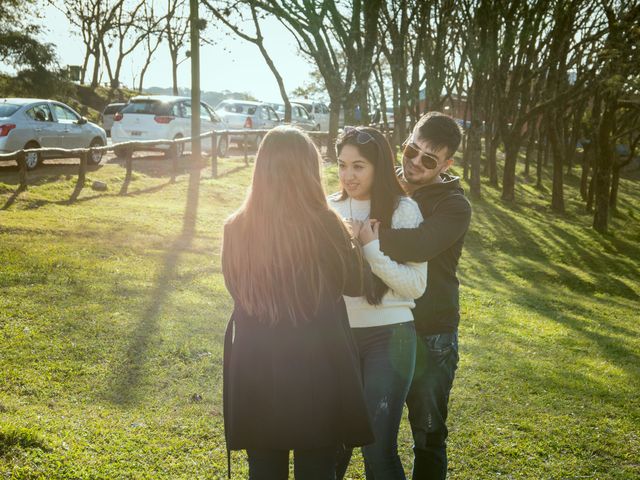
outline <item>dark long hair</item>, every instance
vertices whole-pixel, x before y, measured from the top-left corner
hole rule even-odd
[[[333,292],[338,300],[343,292],[347,276],[347,252],[340,245],[350,241],[349,234],[341,219],[328,206],[320,175],[321,156],[309,136],[294,127],[279,126],[266,134],[257,152],[252,184],[243,206],[226,221],[222,257],[222,264],[226,285],[235,301],[249,314],[273,325],[286,321],[296,324],[307,321],[318,311],[324,293]],[[325,259],[327,254],[336,259],[342,270],[331,277],[342,279],[342,285],[337,285],[322,270],[321,253]],[[334,217],[343,238],[336,238],[325,230],[328,215]]]
[[[351,145],[357,148],[360,155],[372,164],[374,168],[374,180],[370,191],[371,203],[370,218],[380,221],[382,228],[392,228],[392,216],[398,205],[401,197],[406,196],[395,172],[395,160],[392,148],[383,134],[377,129],[370,127],[357,127],[353,129],[345,128],[345,132],[336,140],[336,150],[339,155],[345,145]],[[368,303],[375,305],[379,304],[389,288],[380,278],[374,277],[373,291],[367,292],[366,296]],[[343,188],[340,200],[348,199],[348,193]]]

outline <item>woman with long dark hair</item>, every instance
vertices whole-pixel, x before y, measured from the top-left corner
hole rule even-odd
[[[222,257],[223,271],[226,285],[234,301],[234,310],[225,336],[224,403],[225,434],[228,450],[246,449],[249,462],[249,478],[275,480],[288,478],[289,451],[294,450],[295,478],[307,480],[326,480],[335,478],[336,452],[339,445],[358,446],[371,443],[373,439],[364,399],[356,349],[349,326],[343,295],[361,296],[371,277],[359,249],[353,242],[343,222],[328,206],[320,176],[320,154],[307,135],[292,127],[276,127],[265,136],[257,153],[252,185],[243,205],[225,224]]]
[[[416,228],[423,220],[418,205],[406,196],[395,174],[394,157],[388,141],[377,129],[366,127],[346,127],[336,144],[338,156],[339,175],[342,191],[330,197],[330,205],[344,218],[350,220],[354,226],[354,236],[358,236],[363,246],[364,255],[375,275],[373,289],[361,296],[345,298],[350,323],[358,348],[367,406],[376,439],[375,443],[362,448],[367,480],[406,479],[397,450],[397,436],[403,408],[413,375],[416,351],[416,336],[411,309],[415,306],[414,299],[425,293],[427,278],[427,263],[398,264],[381,252],[378,238],[378,228]],[[347,447],[340,456],[337,471],[339,479],[345,474],[352,451]]]

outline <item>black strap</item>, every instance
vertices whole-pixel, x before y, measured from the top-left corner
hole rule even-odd
[[[230,366],[231,352],[233,341],[234,320],[232,315],[229,321],[226,329],[224,343],[223,366],[223,385],[227,385],[223,389],[223,415],[225,420],[227,419],[228,399],[228,380],[229,382],[228,374]],[[227,455],[227,461],[228,479],[231,479],[231,451],[229,450],[228,433],[228,428],[225,422],[225,440]]]

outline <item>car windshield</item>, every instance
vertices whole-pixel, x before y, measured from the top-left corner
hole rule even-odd
[[[138,101],[133,101],[124,107],[121,111],[123,113],[138,114],[161,115],[171,115],[171,104],[154,100],[142,100]]]
[[[108,115],[114,114],[120,111],[124,106],[125,105],[108,105],[105,109],[103,113],[103,114]]]
[[[0,104],[0,118],[6,118],[11,116],[21,107],[18,105],[4,103],[1,103],[3,104]]]
[[[226,104],[222,107],[224,111],[232,113],[245,113],[249,115],[255,114],[257,106],[252,105],[233,103],[229,103],[231,104]]]

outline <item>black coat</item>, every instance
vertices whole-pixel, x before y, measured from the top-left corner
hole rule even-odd
[[[431,335],[454,332],[458,327],[460,317],[459,308],[459,284],[456,272],[466,233],[469,227],[472,213],[471,206],[465,196],[458,177],[445,174],[441,174],[443,182],[425,186],[415,191],[412,197],[418,204],[424,218],[423,223],[416,229],[385,229],[380,231],[380,244],[383,252],[397,262],[429,262],[428,284],[425,293],[417,300],[413,312],[416,331],[422,335]]]
[[[346,310],[341,294],[356,296],[363,294],[360,279],[362,265],[358,262],[353,246],[345,240],[340,241],[350,258],[349,273],[344,291],[327,292],[322,298],[320,309],[311,321],[294,326],[285,322],[270,327],[268,320],[250,316],[236,301],[225,339],[224,398],[225,431],[228,449],[312,449],[343,444],[351,447],[369,444],[374,440],[364,398],[356,348],[352,338]],[[336,239],[343,238],[337,218],[332,214],[326,214],[324,229],[319,229],[321,237],[331,235]],[[334,279],[339,269],[333,254],[322,259],[323,274]],[[224,246],[233,241],[233,224],[225,227]],[[327,248],[322,250],[331,251],[327,237]]]

